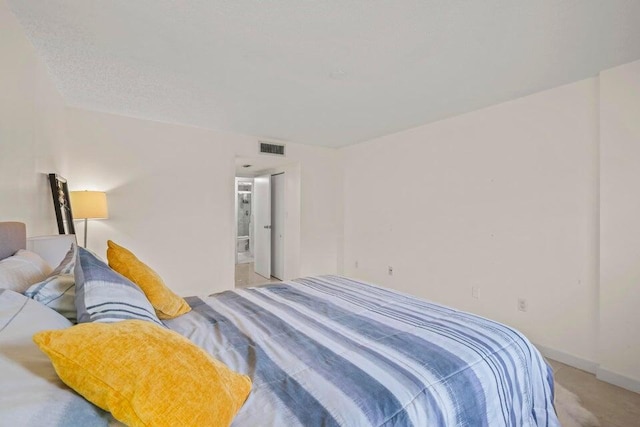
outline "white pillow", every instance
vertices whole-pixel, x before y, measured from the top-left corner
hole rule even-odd
[[[52,272],[51,266],[38,255],[36,253],[24,250],[19,250],[15,255],[4,259],[0,261],[0,288],[9,289],[23,294],[30,286],[43,280]]]
[[[46,279],[31,286],[23,294],[51,308],[64,316],[72,322],[77,323],[77,314],[75,304],[75,286],[74,269],[77,256],[77,245],[72,243],[69,250],[60,264]]]
[[[0,289],[0,425],[33,427],[40,426],[60,426],[107,427],[109,415],[75,393],[59,379],[49,359],[37,346],[32,339],[33,334],[42,330],[61,329],[71,326],[70,322],[58,313],[23,295],[7,290]]]

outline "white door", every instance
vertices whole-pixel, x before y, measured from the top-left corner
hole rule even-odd
[[[284,195],[284,173],[271,176],[271,192],[272,196],[271,205],[272,236],[271,247],[271,274],[276,278],[282,280],[284,276]]]
[[[255,229],[254,230],[254,269],[256,273],[266,278],[271,278],[271,175],[254,177],[253,194],[254,198],[253,203]]]

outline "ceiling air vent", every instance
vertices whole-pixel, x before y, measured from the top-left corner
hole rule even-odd
[[[265,142],[260,142],[260,153],[284,156],[285,154],[285,146],[281,144],[277,144]]]

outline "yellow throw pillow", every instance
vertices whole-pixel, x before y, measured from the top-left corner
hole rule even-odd
[[[147,321],[127,320],[114,323],[84,323],[66,329],[43,331],[35,334],[33,340],[51,360],[60,379],[91,402],[109,412],[118,420],[130,426],[228,426],[247,398],[251,388],[251,380],[247,376],[236,373],[181,335]]]
[[[139,286],[145,294],[153,306],[157,314],[160,319],[171,319],[177,317],[192,310],[185,300],[170,290],[164,283],[161,277],[152,269],[142,262],[130,251],[125,248],[114,243],[113,241],[109,240],[107,253],[108,263],[111,268],[127,278]]]

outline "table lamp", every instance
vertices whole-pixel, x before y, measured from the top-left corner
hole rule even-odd
[[[108,211],[106,193],[97,191],[70,191],[70,200],[73,218],[76,219],[84,219],[84,246],[86,249],[87,243],[87,223],[88,219],[104,219],[108,218]]]

